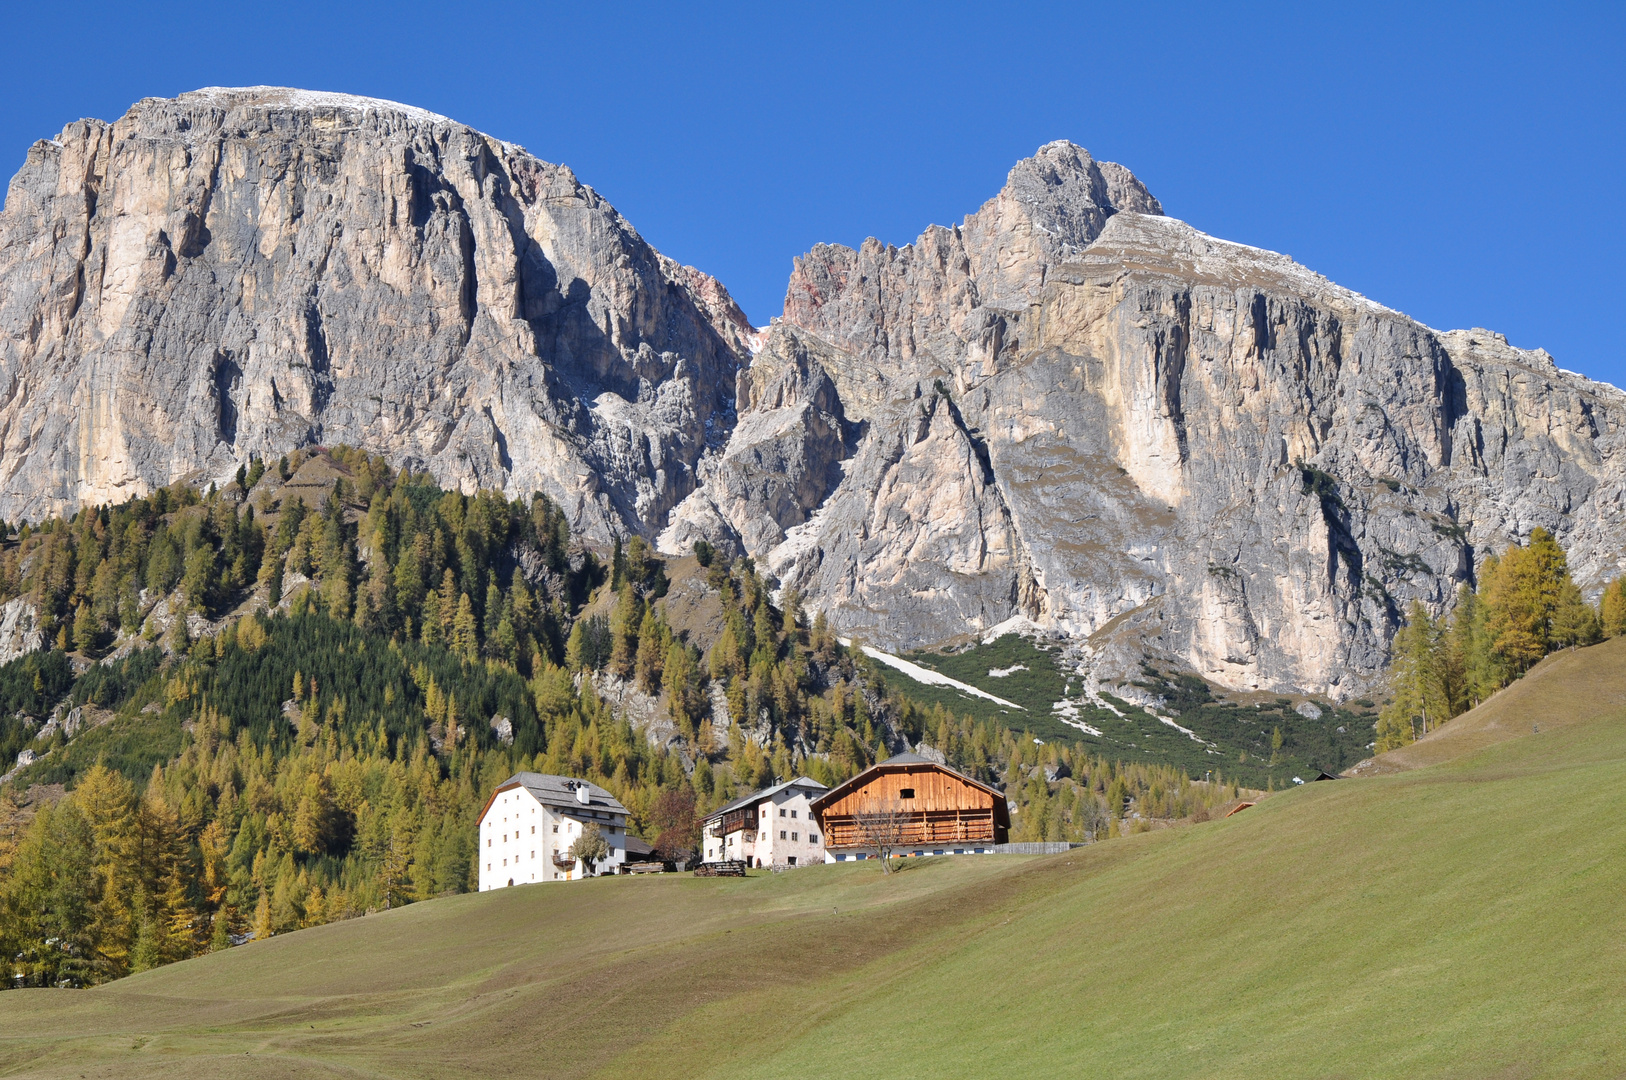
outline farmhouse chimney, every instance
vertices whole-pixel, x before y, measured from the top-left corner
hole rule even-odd
[[[589,805],[591,800],[590,788],[586,782],[577,783],[575,792],[577,801],[583,805]]]

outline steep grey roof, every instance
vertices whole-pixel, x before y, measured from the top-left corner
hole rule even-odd
[[[636,855],[650,855],[655,851],[649,842],[637,837],[627,835],[624,839],[624,849],[629,856]]]
[[[897,754],[878,762],[877,765],[930,764],[941,765],[942,763],[926,758],[912,751]]]
[[[627,808],[606,790],[587,781],[568,777],[521,771],[499,785],[498,791],[518,785],[524,787],[542,804],[567,809],[576,808],[627,814]],[[590,802],[584,805],[577,800],[576,788],[584,785],[590,793]]]
[[[721,807],[704,819],[709,822],[734,810],[771,797],[786,789],[799,786],[822,791],[827,790],[826,786],[805,776],[801,776],[774,786],[763,789],[735,800]]]

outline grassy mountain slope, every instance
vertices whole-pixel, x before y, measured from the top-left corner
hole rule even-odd
[[[1626,774],[1626,708],[1548,689],[1528,706],[1542,733],[1485,747],[1429,768],[1294,789],[1230,819],[1118,839],[1055,857],[922,860],[887,878],[864,866],[832,866],[746,880],[626,879],[455,897],[291,934],[81,991],[28,990],[0,995],[0,1072],[45,1076],[335,1076],[636,1075],[741,1077],[1110,1075],[1134,1077],[1617,1076],[1626,1048],[1619,1021],[1626,964],[1626,817],[1618,809]],[[1618,645],[1571,653],[1565,687],[1616,677]]]
[[[1358,767],[1360,775],[1375,775],[1418,768],[1454,759],[1470,752],[1516,738],[1588,720],[1626,705],[1626,636],[1585,649],[1567,649],[1549,655],[1524,675],[1477,707],[1453,719],[1416,742],[1379,755]]]

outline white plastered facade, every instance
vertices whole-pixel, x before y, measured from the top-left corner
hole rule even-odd
[[[582,879],[585,871],[581,861],[568,859],[569,848],[589,824],[597,824],[610,849],[609,857],[595,865],[592,877],[617,873],[626,860],[626,814],[590,806],[567,808],[544,804],[523,785],[499,790],[479,822],[479,891],[514,885]]]
[[[704,861],[745,860],[751,867],[804,866],[824,863],[825,853],[820,827],[810,811],[811,802],[827,790],[822,784],[798,780],[755,796],[754,813],[749,819],[755,828],[737,828],[723,836],[713,835],[722,819],[722,814],[715,814],[708,820],[703,839]]]

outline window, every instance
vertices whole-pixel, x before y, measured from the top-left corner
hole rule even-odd
[[[559,827],[557,823],[555,823],[552,828],[553,833],[557,834],[559,830]]]
[[[899,797],[902,799],[911,799],[915,798],[915,789],[911,788],[902,788],[899,793]]]
[[[785,830],[780,830],[780,839],[785,839],[787,834]]]
[[[819,835],[816,833],[810,833],[808,839],[809,843],[818,843],[819,839]]]
[[[488,837],[488,848],[491,847],[493,842],[491,838]]]
[[[534,859],[536,857],[535,852],[533,849],[530,853],[530,858]]]
[[[762,807],[762,816],[766,817],[770,816],[770,811],[768,807]]]
[[[798,835],[795,831],[790,834],[790,840],[795,841],[798,839]]]
[[[532,825],[530,830],[533,835],[535,834],[535,827],[536,826]]]
[[[786,808],[779,808],[779,817],[785,817],[787,813]]]
[[[797,818],[798,814],[797,810],[792,809],[790,813],[790,818]]]
[[[797,860],[796,856],[788,856],[787,861],[788,865],[793,866],[797,865]]]
[[[768,839],[768,834],[766,831],[762,831],[759,838],[760,840],[765,841]]]
[[[492,869],[492,864],[488,862],[487,867],[488,871]]]

